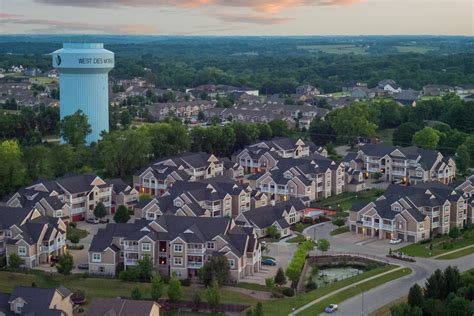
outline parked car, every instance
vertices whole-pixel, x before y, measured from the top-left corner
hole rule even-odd
[[[84,270],[88,270],[89,266],[90,265],[86,262],[84,263],[79,263],[77,267],[79,269]]]
[[[331,313],[335,312],[338,308],[338,305],[334,304],[331,304],[325,308],[325,312],[327,313]]]
[[[100,222],[99,219],[95,218],[89,218],[85,221],[88,223],[93,224],[98,224]]]
[[[390,240],[390,244],[398,244],[402,242],[402,240],[398,238],[395,238]]]
[[[271,258],[267,258],[263,260],[262,259],[262,263],[261,261],[262,265],[264,265],[275,266],[276,264],[276,260],[275,260]]]

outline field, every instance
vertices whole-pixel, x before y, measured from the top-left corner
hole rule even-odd
[[[306,45],[298,46],[297,49],[305,50],[309,52],[314,53],[321,52],[331,54],[340,54],[338,55],[346,54],[350,54],[363,55],[367,54],[366,47],[347,44],[337,44],[335,45]]]
[[[313,203],[313,207],[333,210],[339,212],[344,212],[350,209],[354,203],[359,201],[364,202],[370,202],[375,200],[380,192],[375,189],[370,190],[370,191],[354,193],[350,192],[345,192],[339,195],[330,197]],[[347,215],[347,213],[342,213],[337,215],[339,216]]]
[[[428,52],[433,50],[434,49],[430,47],[420,46],[394,46],[398,51],[400,53],[417,53],[424,54]]]
[[[57,78],[41,77],[32,77],[31,79],[30,77],[30,82],[42,85],[46,85],[59,82]]]

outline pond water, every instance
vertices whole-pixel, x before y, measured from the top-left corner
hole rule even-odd
[[[313,280],[319,287],[351,277],[359,274],[363,272],[362,268],[348,266],[346,267],[339,267],[325,268],[319,269],[318,274],[312,277]]]

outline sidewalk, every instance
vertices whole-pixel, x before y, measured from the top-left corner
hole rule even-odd
[[[325,295],[297,309],[288,315],[295,315],[320,302],[336,294],[358,285],[366,282],[380,277],[397,271],[405,268],[405,266],[399,266],[399,267],[368,278],[352,284],[339,289]]]

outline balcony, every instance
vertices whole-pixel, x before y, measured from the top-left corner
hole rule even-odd
[[[371,221],[362,221],[363,226],[372,227],[376,226],[377,227],[379,226],[377,225],[373,225],[375,224]]]
[[[206,249],[204,247],[202,248],[188,248],[187,251],[188,254],[199,254],[201,255],[205,253]]]
[[[382,229],[387,230],[393,231],[395,229],[394,225],[388,224],[382,224]]]
[[[85,202],[87,200],[87,196],[81,196],[83,197],[79,197],[73,198],[71,200],[71,204],[76,204]]]
[[[439,221],[437,222],[433,222],[432,224],[432,228],[436,228],[440,226],[440,222]]]
[[[129,251],[138,252],[138,245],[129,245],[125,244],[124,247],[124,251]]]
[[[406,176],[406,171],[404,170],[392,170],[392,175],[399,176]]]
[[[188,261],[187,266],[187,268],[195,269],[199,269],[203,267],[203,262],[194,262]]]
[[[124,261],[125,265],[137,265],[138,263],[138,259],[134,258],[125,258]]]
[[[392,161],[392,166],[405,167],[406,165],[406,163],[402,161]]]
[[[57,243],[54,243],[48,246],[44,245],[41,245],[41,249],[40,247],[41,253],[49,253],[57,250],[65,246],[65,241],[63,240]]]

